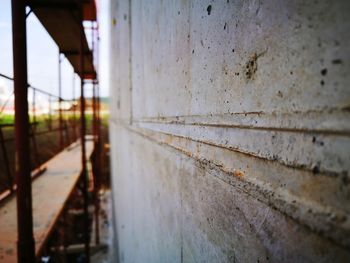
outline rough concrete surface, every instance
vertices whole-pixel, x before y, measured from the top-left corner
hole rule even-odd
[[[214,1],[169,1],[111,0],[110,84],[111,104],[110,139],[116,239],[115,246],[120,262],[350,262],[350,257],[350,60],[350,0],[327,1],[238,0]]]

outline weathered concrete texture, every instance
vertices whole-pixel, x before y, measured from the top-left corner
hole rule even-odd
[[[111,1],[111,151],[114,206],[119,258],[122,262],[350,262],[350,52],[350,2],[346,0],[330,1],[283,1],[279,0],[243,1],[163,1]]]

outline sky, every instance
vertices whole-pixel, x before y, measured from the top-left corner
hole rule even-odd
[[[58,93],[58,47],[32,12],[27,19],[27,56],[28,62],[28,82],[33,86],[57,95]],[[0,73],[13,77],[12,48],[11,4],[11,0],[0,0]],[[108,96],[108,20],[109,0],[97,0],[98,10],[98,16],[100,32],[100,47],[99,62],[100,66],[98,70],[99,74],[101,92],[101,96]],[[62,96],[66,99],[71,99],[73,94],[73,78],[75,82],[76,97],[80,95],[80,82],[77,76],[73,77],[73,70],[68,61],[64,59],[62,65]],[[0,77],[0,85],[6,85],[11,91],[13,82],[5,80]],[[92,93],[90,85],[85,85],[86,96],[91,96]]]

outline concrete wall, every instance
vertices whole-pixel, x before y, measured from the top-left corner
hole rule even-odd
[[[237,0],[214,1],[156,0],[111,0],[111,66],[111,112],[110,129],[113,190],[119,260],[123,262],[350,262],[350,257],[350,109],[350,0],[329,1]]]

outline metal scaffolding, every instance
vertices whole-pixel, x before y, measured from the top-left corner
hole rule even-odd
[[[93,89],[92,103],[93,113],[93,137],[95,153],[94,186],[96,226],[98,226],[98,217],[99,205],[98,196],[100,164],[100,140],[101,134],[99,87],[94,60],[94,52],[98,45],[98,27],[96,11],[96,5],[94,1],[56,0],[45,1],[39,0],[12,0],[13,52],[13,78],[4,75],[0,76],[14,81],[15,138],[16,164],[14,181],[11,171],[6,148],[6,140],[1,129],[7,125],[0,125],[0,144],[5,164],[8,181],[8,188],[4,193],[0,193],[0,201],[15,192],[17,203],[17,227],[18,231],[17,252],[17,262],[35,262],[37,257],[33,229],[32,189],[31,187],[32,179],[31,155],[36,160],[37,166],[41,166],[35,139],[39,132],[36,130],[37,116],[36,98],[38,93],[45,94],[49,101],[48,128],[46,132],[59,131],[59,147],[62,151],[70,142],[68,121],[63,118],[62,102],[66,101],[62,97],[62,73],[61,66],[64,56],[71,63],[75,72],[80,78],[80,129],[81,159],[84,205],[84,223],[85,235],[84,242],[86,257],[86,262],[89,262],[90,254],[90,240],[88,210],[89,201],[88,194],[89,180],[86,167],[87,159],[85,142],[86,134],[85,102],[84,85],[86,81],[91,81]],[[58,62],[58,96],[46,92],[33,87],[28,84],[27,67],[26,20],[29,14],[25,12],[27,6],[37,16],[39,20],[59,47]],[[58,104],[59,124],[57,129],[52,129],[51,109],[52,98],[57,98]],[[91,51],[88,45],[84,29],[83,21],[91,21]],[[75,87],[73,87],[73,119],[72,126],[73,134],[72,138],[76,139],[76,122]],[[28,93],[29,87],[32,91],[32,122],[30,121],[29,112]],[[99,241],[98,227],[96,227],[96,244]],[[45,170],[40,167],[38,175]],[[75,73],[72,80],[75,81]]]

